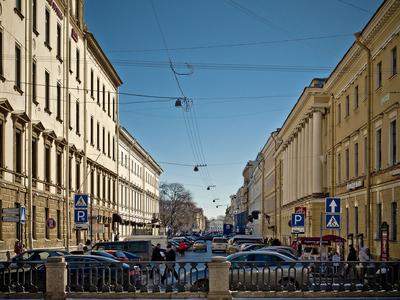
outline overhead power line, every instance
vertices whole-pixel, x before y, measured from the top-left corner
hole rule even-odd
[[[374,13],[373,12],[362,7],[356,5],[352,3],[342,0],[336,0],[339,2],[346,5],[356,9],[364,12],[370,15]]]
[[[277,40],[263,41],[247,42],[231,43],[210,45],[196,46],[178,47],[174,47],[167,49],[170,51],[178,51],[193,50],[208,49],[229,48],[238,47],[257,46],[279,44],[286,43],[307,41],[329,39],[333,39],[347,37],[352,37],[355,35],[352,33],[343,33],[339,34],[325,35],[306,37],[302,37],[283,39]],[[159,52],[166,51],[166,48],[149,48],[145,49],[124,49],[110,50],[106,53],[129,53],[152,52]]]

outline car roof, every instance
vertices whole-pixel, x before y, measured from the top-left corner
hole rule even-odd
[[[111,262],[119,262],[118,260],[109,258],[107,257],[91,255],[66,255],[65,258],[67,260],[72,258],[73,259],[77,258],[90,259],[90,260],[92,259],[100,261]]]
[[[279,256],[279,257],[283,258],[288,261],[295,261],[294,259],[283,254],[275,251],[259,250],[254,250],[256,251],[244,252],[238,252],[227,257],[232,257],[232,258],[243,255],[258,254],[263,254]]]

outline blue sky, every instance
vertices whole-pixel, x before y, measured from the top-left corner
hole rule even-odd
[[[362,29],[382,2],[373,0],[332,0],[328,1],[310,0],[273,1],[259,0],[246,1],[242,0],[112,0],[85,1],[85,15],[89,30],[93,33],[120,75],[124,83],[120,92],[171,97],[182,97],[171,69],[167,66],[170,58],[175,65],[175,72],[182,74],[177,76],[185,96],[192,99],[193,105],[189,113],[174,107],[175,100],[136,97],[120,95],[120,108],[121,122],[140,142],[163,168],[162,181],[183,183],[192,193],[199,207],[203,208],[208,217],[213,217],[224,213],[226,206],[216,208],[212,200],[219,197],[218,204],[225,205],[229,203],[229,195],[234,194],[242,183],[242,171],[247,161],[255,158],[272,131],[280,127],[303,89],[315,77],[327,77],[331,71],[354,41],[352,34]],[[206,163],[208,168],[200,168],[200,172],[193,172],[193,167],[173,165],[165,162],[192,165]],[[217,185],[210,191],[206,191],[206,185]]]

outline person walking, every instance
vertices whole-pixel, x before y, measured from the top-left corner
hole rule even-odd
[[[175,269],[176,254],[174,250],[170,244],[167,245],[167,250],[165,254],[165,260],[170,263],[166,263],[165,269],[164,273],[162,277],[162,281],[163,285],[166,279],[168,282],[168,277],[169,273],[173,273],[174,278],[175,278],[177,281],[179,277]]]
[[[157,247],[154,247],[151,258],[152,263],[151,266],[150,278],[154,278],[154,274],[156,274],[160,275],[159,263],[158,265],[157,262],[161,262],[164,261],[164,258],[161,253],[161,246],[158,242],[156,246]]]
[[[347,265],[345,275],[347,276],[351,270],[352,271],[353,271],[354,276],[356,274],[355,263],[358,260],[356,250],[355,250],[353,245],[350,245],[349,248],[349,253],[347,259]]]

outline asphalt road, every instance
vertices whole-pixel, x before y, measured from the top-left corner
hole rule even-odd
[[[202,252],[186,251],[184,256],[180,256],[177,252],[177,261],[180,262],[207,262],[211,261],[212,256],[226,256],[226,254],[222,252],[214,253],[211,252],[211,241],[207,241],[207,252]]]

